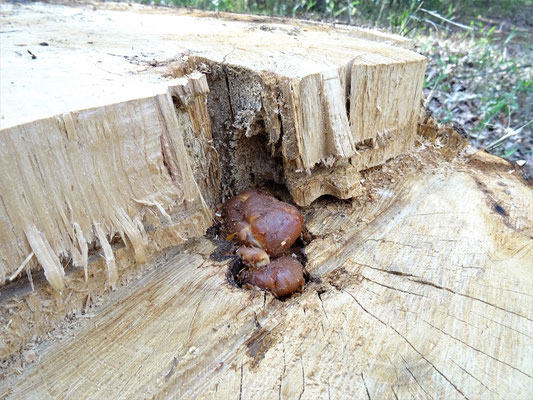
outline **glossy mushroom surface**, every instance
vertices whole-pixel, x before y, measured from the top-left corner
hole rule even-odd
[[[266,266],[258,268],[250,268],[244,272],[243,279],[243,283],[250,284],[269,291],[277,297],[283,297],[302,289],[305,283],[303,272],[303,267],[301,263],[295,259],[289,256],[285,256],[276,259]]]
[[[242,192],[225,203],[222,210],[222,214],[229,241],[236,237],[241,244],[250,247],[257,247],[266,251],[269,256],[276,257],[286,252],[294,243],[300,235],[303,227],[303,218],[297,209],[293,206],[280,201],[268,193],[261,190],[252,189]]]

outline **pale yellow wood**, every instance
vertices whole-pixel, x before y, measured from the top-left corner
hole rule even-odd
[[[108,268],[108,281],[111,286],[118,280],[113,254],[107,240],[117,232],[132,248],[138,263],[147,261],[145,228],[154,228],[158,221],[146,221],[145,210],[150,208],[169,224],[170,206],[184,202],[211,209],[232,192],[271,182],[286,185],[297,204],[304,205],[327,193],[340,198],[352,198],[361,191],[359,172],[411,149],[419,116],[425,58],[409,50],[410,42],[397,36],[353,28],[326,31],[326,25],[296,22],[286,25],[263,19],[254,23],[246,16],[218,19],[209,14],[161,13],[138,6],[119,11],[117,4],[98,8],[37,4],[0,4],[2,19],[11,29],[2,33],[0,80],[1,170],[2,202],[0,224],[0,242],[4,255],[0,260],[0,285],[20,267],[30,252],[36,253],[30,265],[40,264],[56,290],[63,291],[63,260],[72,259],[75,266],[83,267],[87,276],[89,243],[101,242]],[[188,83],[174,84],[169,75],[188,76]],[[24,47],[37,57],[22,54]],[[150,57],[145,55],[144,45],[151,49]],[[198,233],[208,227],[201,223]],[[168,69],[169,60],[178,60]],[[150,67],[164,63],[164,68]]]
[[[277,398],[286,399],[407,398],[528,399],[533,395],[532,302],[533,278],[531,272],[533,256],[531,190],[506,164],[482,153],[447,162],[430,149],[387,165],[385,170],[365,174],[367,191],[357,207],[345,202],[322,200],[304,210],[306,225],[315,238],[307,248],[308,267],[314,279],[301,294],[282,302],[260,291],[244,291],[227,283],[227,263],[215,263],[208,258],[215,246],[205,239],[188,244],[179,254],[169,254],[163,264],[131,287],[119,291],[119,298],[96,313],[86,326],[54,344],[37,348],[39,360],[23,372],[0,383],[0,393],[10,399],[35,398],[175,398],[242,399]],[[389,182],[402,171],[402,181]]]
[[[101,301],[110,286],[122,285],[133,280],[157,252],[193,237],[201,236],[212,223],[214,200],[218,189],[220,172],[215,152],[210,145],[211,131],[205,100],[208,90],[204,74],[196,73],[168,82],[169,87],[155,92],[149,97],[68,113],[5,129],[0,132],[0,167],[5,173],[0,176],[0,285],[11,274],[19,276],[20,280],[0,289],[0,359],[5,360],[17,354],[24,346],[37,340],[58,327],[67,316],[78,313]],[[22,274],[19,265],[25,268],[30,282]],[[192,149],[185,144],[196,143]],[[27,254],[35,254],[28,261]],[[40,272],[44,268],[44,279]]]
[[[108,284],[114,285],[118,278],[113,252],[108,242],[117,232],[132,249],[137,263],[145,263],[150,246],[145,229],[173,223],[169,214],[204,212],[204,221],[192,229],[192,236],[202,235],[211,224],[212,211],[202,197],[215,190],[216,178],[209,179],[209,174],[192,169],[190,159],[195,155],[187,153],[183,142],[185,137],[200,135],[205,144],[210,137],[210,126],[205,104],[205,96],[208,91],[205,76],[198,73],[190,78],[186,77],[170,82],[170,92],[164,91],[151,97],[69,113],[0,130],[0,188],[0,246],[2,253],[0,260],[0,285],[23,263],[28,254],[34,252],[36,260],[44,269],[47,280],[60,293],[64,288],[64,272],[60,257],[72,259],[75,266],[87,269],[88,243],[98,242],[103,250],[108,268]],[[173,92],[185,103],[175,106],[171,96]],[[182,238],[187,237],[186,226],[181,226]],[[148,222],[150,213],[160,216]],[[198,177],[202,178],[201,192],[197,183]],[[206,153],[205,162],[211,160]],[[196,113],[195,122],[190,121]]]
[[[251,17],[180,12],[114,4],[88,7],[9,3],[0,5],[2,19],[11,29],[2,33],[0,167],[11,172],[0,176],[0,211],[1,281],[29,267],[21,266],[33,251],[28,265],[39,262],[54,290],[35,269],[31,286],[22,279],[2,288],[0,300],[0,398],[210,398],[229,399],[406,398],[528,399],[532,397],[533,231],[532,191],[507,162],[484,154],[457,153],[464,144],[453,130],[425,124],[417,133],[425,62],[405,39],[378,32]],[[216,245],[205,238],[185,241],[206,231],[216,206],[231,193],[249,186],[284,184],[303,213],[311,241],[305,250],[312,279],[301,293],[283,302],[263,292],[238,289],[227,281],[228,263],[209,259]],[[153,259],[155,253],[178,243],[183,244]],[[318,199],[323,193],[350,200]],[[62,269],[71,257],[74,268]],[[104,283],[115,283],[112,293]],[[25,47],[38,56],[32,60]]]
[[[326,25],[241,16],[179,12],[113,4],[71,7],[48,4],[1,4],[2,22],[10,28],[2,33],[0,76],[0,138],[2,161],[0,223],[0,286],[17,271],[21,281],[1,290],[3,301],[16,301],[4,311],[18,315],[15,320],[7,315],[1,329],[0,354],[7,358],[57,325],[64,316],[91,303],[91,297],[103,294],[102,283],[112,286],[128,281],[134,272],[157,251],[206,232],[214,207],[233,191],[270,182],[287,185],[297,203],[307,204],[324,193],[348,199],[360,190],[358,170],[397,154],[398,145],[383,153],[368,150],[365,163],[357,163],[349,157],[359,156],[349,126],[356,114],[348,115],[346,99],[355,97],[350,85],[353,64],[367,63],[412,65],[421,71],[413,79],[422,81],[424,58],[411,51],[411,42],[398,36],[356,28],[332,28]],[[27,291],[20,273],[24,267],[33,289],[33,270],[38,288],[37,302],[61,304],[60,308],[28,306],[14,294]],[[44,268],[44,277],[63,298],[45,291],[38,269]],[[405,108],[418,118],[417,100]],[[412,141],[406,136],[402,142],[407,150]],[[33,252],[35,256],[23,267],[26,258]],[[101,260],[105,260],[106,273],[102,275]],[[188,77],[176,82],[171,75]],[[413,85],[415,97],[422,93]],[[116,254],[121,243],[127,247]]]
[[[2,63],[0,77],[2,84],[0,126],[5,127],[69,111],[141,97],[164,84],[168,62],[174,61],[192,71],[199,69],[207,74],[211,93],[208,99],[211,116],[215,119],[215,147],[223,139],[232,141],[231,148],[257,147],[255,154],[266,152],[256,163],[266,165],[262,176],[251,178],[248,171],[240,171],[239,166],[248,164],[250,156],[236,151],[222,157],[222,163],[230,163],[221,181],[238,190],[259,184],[261,180],[273,180],[288,187],[296,203],[304,206],[325,193],[348,199],[360,191],[357,174],[347,173],[346,164],[356,171],[375,166],[412,148],[420,114],[425,58],[411,51],[412,42],[399,36],[357,28],[333,28],[327,25],[241,16],[178,12],[148,9],[138,6],[107,5],[70,7],[36,4],[1,4],[0,11],[10,30],[2,34]],[[315,180],[322,180],[324,166],[328,167],[328,185],[317,185]],[[45,37],[49,46],[39,46],[38,38]],[[25,104],[26,113],[18,112],[19,104]],[[31,58],[26,49],[37,55],[36,60]],[[224,189],[223,195],[227,197],[232,191]],[[254,141],[246,140],[253,136],[261,137]],[[272,154],[282,159],[273,161]]]

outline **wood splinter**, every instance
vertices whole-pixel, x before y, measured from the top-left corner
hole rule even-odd
[[[227,240],[237,239],[242,246],[236,251],[247,268],[241,274],[242,284],[250,284],[272,292],[277,297],[284,297],[302,288],[304,284],[303,267],[300,262],[289,256],[283,256],[300,236],[303,226],[303,218],[297,209],[293,206],[280,201],[265,191],[253,189],[248,189],[227,201],[223,206],[222,214],[227,235]]]

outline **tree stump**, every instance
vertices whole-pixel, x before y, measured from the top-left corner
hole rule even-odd
[[[7,30],[2,33],[0,165],[0,335],[1,398],[209,398],[230,399],[405,398],[527,399],[533,396],[532,363],[532,191],[513,165],[483,152],[474,152],[457,132],[423,116],[421,104],[425,59],[412,51],[408,40],[376,31],[259,17],[162,10],[115,4],[100,5],[94,9],[45,4],[1,4],[0,11]],[[215,216],[222,201],[248,187],[262,187],[299,206],[307,226],[303,238],[309,278],[303,292],[281,300],[264,291],[243,289],[234,283],[229,243],[216,236]]]

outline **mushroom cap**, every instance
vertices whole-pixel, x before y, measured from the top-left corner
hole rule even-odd
[[[280,201],[268,193],[260,190],[253,189],[244,191],[226,202],[223,207],[223,217],[228,237],[233,238],[237,236],[242,245],[259,247],[265,250],[270,256],[275,257],[283,254],[291,247],[300,235],[303,227],[303,218],[297,209],[293,206]]]
[[[302,264],[297,260],[289,256],[285,256],[276,259],[266,266],[258,268],[250,268],[247,272],[246,276],[244,280],[245,282],[270,291],[277,297],[283,297],[301,289],[305,283]]]

